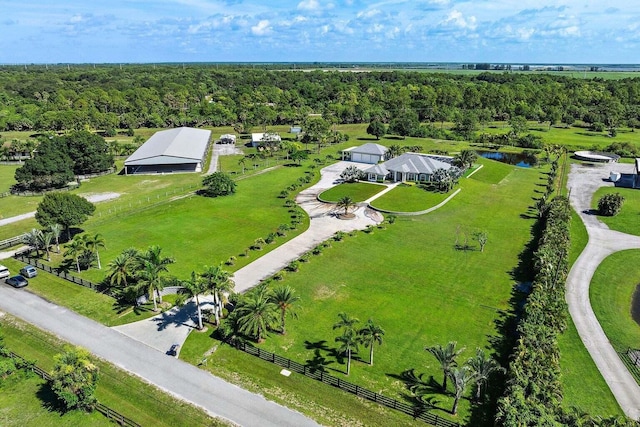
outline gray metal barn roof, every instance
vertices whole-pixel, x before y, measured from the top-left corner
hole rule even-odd
[[[144,165],[180,164],[201,162],[205,154],[210,139],[211,131],[186,127],[181,127],[157,132],[141,146],[129,157],[125,161],[125,166]]]
[[[365,154],[376,155],[384,155],[390,149],[382,145],[374,143],[367,143],[360,146],[352,147],[348,148],[342,151],[348,151]]]

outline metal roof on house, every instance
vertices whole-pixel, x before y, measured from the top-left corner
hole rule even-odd
[[[366,173],[375,173],[379,175],[385,175],[389,172],[396,172],[432,174],[438,169],[443,169],[447,170],[451,168],[451,164],[437,159],[426,154],[412,153],[404,153],[404,154],[386,161],[380,165],[376,165],[365,170]]]
[[[141,146],[130,156],[125,161],[125,166],[136,165],[167,164],[195,163],[201,162],[205,154],[210,139],[211,131],[186,127],[181,127],[157,132]]]
[[[360,146],[355,147],[351,147],[342,151],[348,151],[365,154],[375,155],[379,155],[383,156],[388,151],[388,147],[379,144],[373,143],[367,143]]]

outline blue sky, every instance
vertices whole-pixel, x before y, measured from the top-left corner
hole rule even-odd
[[[386,0],[374,1],[352,0],[36,0],[0,1],[0,63],[71,63],[271,61],[414,62],[600,63],[640,63],[640,2],[627,0],[590,1],[514,0]]]

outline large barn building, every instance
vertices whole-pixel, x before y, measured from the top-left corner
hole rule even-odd
[[[125,160],[124,166],[125,174],[144,174],[190,172],[202,172],[211,137],[211,131],[186,127],[181,127],[157,132],[133,153],[130,157]]]

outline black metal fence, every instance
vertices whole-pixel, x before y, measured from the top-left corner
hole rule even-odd
[[[29,258],[28,253],[22,252],[14,255],[14,258],[18,260],[26,263],[62,278],[73,283],[83,286],[98,292],[100,291],[100,286],[90,281],[80,278],[74,276],[66,272],[42,263],[38,260],[34,258]]]
[[[98,402],[95,405],[94,409],[121,426],[134,427],[141,427],[139,424],[107,406]],[[49,381],[52,379],[49,373],[39,367],[28,362],[20,356],[10,351],[6,353],[10,358],[19,360],[29,369],[45,380]]]
[[[253,346],[244,342],[237,341],[229,344],[240,350],[287,369],[293,372],[299,373],[362,398],[404,413],[416,419],[420,420],[437,427],[460,427],[460,424],[451,421],[429,412],[423,407],[398,401],[336,377],[316,368],[310,367]]]
[[[640,385],[640,349],[633,349],[629,348],[626,352],[620,352],[619,354],[621,359],[636,381]]]

